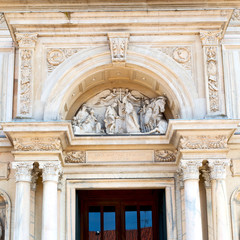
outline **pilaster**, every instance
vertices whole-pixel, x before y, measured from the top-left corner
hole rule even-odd
[[[37,33],[16,33],[16,39],[18,43],[19,47],[19,59],[18,82],[18,86],[17,109],[17,117],[22,118],[32,118],[33,93],[34,71],[34,51],[37,39]]]
[[[226,110],[225,109],[225,99],[223,86],[224,86],[223,80],[222,61],[222,52],[220,44],[222,37],[222,30],[216,30],[212,31],[201,31],[200,36],[202,43],[203,49],[203,53],[205,77],[207,105],[207,112],[208,116],[225,115]]]

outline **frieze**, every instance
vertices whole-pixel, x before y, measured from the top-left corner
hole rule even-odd
[[[129,33],[108,33],[109,42],[110,44],[110,48],[112,60],[113,64],[115,62],[125,62],[126,60],[126,56],[128,45],[129,37]]]
[[[220,136],[200,136],[182,137],[180,140],[179,149],[190,149],[194,150],[201,149],[223,149],[227,148],[227,137],[223,135],[218,135]]]
[[[175,162],[176,158],[177,151],[176,153],[176,151],[166,150],[155,150],[154,153],[154,158],[156,162]]]
[[[47,62],[48,74],[49,74],[58,66],[62,63],[68,58],[77,53],[84,48],[48,48],[47,51]]]
[[[167,100],[165,96],[161,96],[151,99],[135,90],[124,89],[118,88],[119,89],[105,90],[98,94],[88,101],[83,104],[72,120],[73,131],[75,135],[88,134],[139,134],[146,133],[151,134],[156,133],[165,134],[168,125],[164,115],[165,107]]]
[[[61,149],[61,143],[60,139],[56,138],[15,138],[13,141],[14,149],[18,151],[56,151]]]
[[[84,151],[73,151],[69,152],[64,153],[66,154],[65,159],[65,163],[85,163],[86,161],[86,152]]]

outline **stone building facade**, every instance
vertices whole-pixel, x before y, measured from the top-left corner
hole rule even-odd
[[[240,240],[240,38],[240,5],[239,1],[146,1],[65,1],[32,1],[9,0],[0,2],[0,199],[0,240],[62,240],[111,239],[144,239],[179,240]]]

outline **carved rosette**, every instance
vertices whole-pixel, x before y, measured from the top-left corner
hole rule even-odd
[[[229,166],[230,166],[230,160],[228,159],[221,160],[217,160],[213,159],[214,160],[208,160],[208,165],[210,169],[210,176],[211,180],[218,180],[225,179],[226,177],[226,167]]]
[[[113,63],[120,62],[125,62],[126,60],[126,55],[128,44],[129,37],[129,33],[108,33],[109,42],[110,44],[110,48],[112,60]]]
[[[59,180],[60,174],[61,176],[62,168],[60,162],[40,162],[39,167],[42,171],[43,182],[47,181],[51,181],[58,182]]]
[[[180,140],[179,149],[189,149],[193,150],[200,149],[223,149],[227,148],[227,137],[223,135],[220,135],[216,136],[200,136],[182,137]]]
[[[84,151],[72,151],[70,152],[66,152],[65,161],[65,163],[85,163],[86,161],[86,152]]]
[[[156,162],[175,162],[176,158],[176,152],[169,150],[155,150],[154,154],[154,158]]]
[[[16,179],[16,182],[22,181],[27,182],[31,182],[32,180],[32,176],[33,162],[13,162],[12,164],[12,168],[15,169],[16,169],[15,175]]]
[[[199,167],[203,166],[202,165],[202,160],[181,160],[180,165],[180,170],[182,171],[182,175],[183,181],[188,180],[199,180]]]
[[[221,52],[219,49],[219,45],[222,38],[222,30],[215,31],[201,31],[200,34],[201,41],[202,41],[204,57],[205,67],[205,76],[207,84],[208,104],[208,112],[210,115],[223,114],[225,113],[224,108],[224,104],[221,104],[225,101],[220,94],[221,90],[221,87],[223,83],[221,66],[221,55],[220,57]]]
[[[34,71],[33,67],[34,55],[34,50],[37,39],[37,34],[35,33],[16,33],[16,41],[18,42],[19,48],[19,70],[18,83],[19,81],[18,88],[18,98],[17,117],[25,117],[29,118],[32,117],[32,113],[33,87],[33,75]]]
[[[68,58],[77,53],[84,48],[48,48],[47,51],[47,63],[48,73],[50,73],[58,66]]]
[[[13,140],[14,150],[21,151],[56,151],[61,150],[61,142],[59,138],[16,138]]]

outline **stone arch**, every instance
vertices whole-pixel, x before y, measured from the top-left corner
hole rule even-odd
[[[197,98],[197,93],[191,78],[183,68],[171,58],[159,51],[140,47],[130,46],[128,51],[127,58],[126,67],[138,69],[140,71],[142,71],[155,78],[166,93],[167,97],[174,103],[176,109],[174,113],[175,115],[179,115],[179,118],[190,119],[194,116],[194,108],[195,106],[194,99]],[[46,81],[45,91],[42,93],[41,100],[45,104],[44,115],[44,120],[57,120],[61,119],[60,113],[64,107],[64,103],[66,99],[72,92],[85,78],[98,71],[112,67],[112,65],[109,48],[105,46],[81,51],[72,56],[56,68],[49,76]]]
[[[0,200],[2,204],[1,203],[0,214],[0,218],[6,218],[4,219],[0,219],[1,220],[1,224],[3,228],[3,232],[4,240],[10,240],[10,233],[11,227],[10,229],[11,217],[11,203],[10,199],[8,195],[4,190],[0,189]]]

